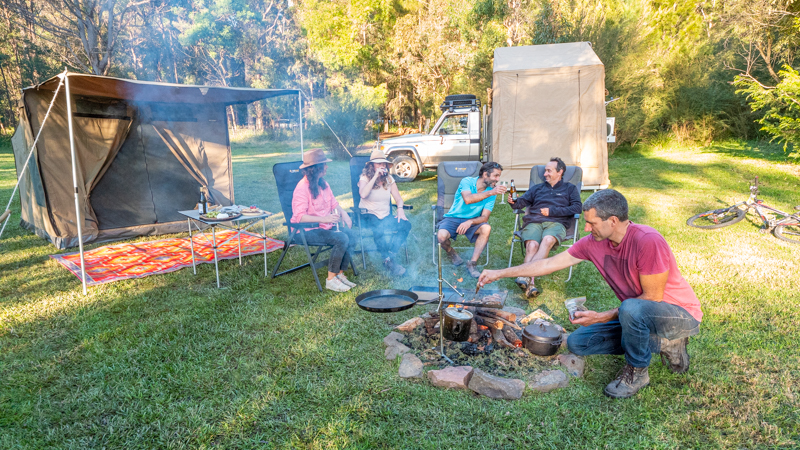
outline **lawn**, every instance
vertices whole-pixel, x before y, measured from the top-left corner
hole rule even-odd
[[[655,357],[650,370],[651,385],[632,400],[608,400],[601,391],[623,364],[621,357],[589,356],[585,378],[571,380],[569,387],[545,395],[528,391],[518,402],[496,401],[467,392],[440,390],[423,381],[404,381],[397,376],[398,362],[384,360],[382,339],[397,324],[421,312],[420,307],[396,314],[371,314],[356,308],[354,296],[371,289],[436,283],[430,243],[430,204],[435,201],[435,174],[428,173],[400,188],[411,205],[410,278],[392,279],[374,262],[355,280],[360,286],[346,294],[318,293],[308,269],[271,280],[264,279],[261,256],[220,263],[222,290],[215,287],[213,265],[201,265],[196,276],[190,270],[91,287],[83,297],[79,280],[48,257],[58,250],[18,226],[19,202],[0,246],[0,448],[327,448],[795,448],[800,446],[800,360],[796,347],[800,341],[800,248],[760,232],[752,217],[727,229],[703,231],[686,227],[685,218],[710,207],[743,198],[754,174],[763,179],[763,199],[784,209],[800,204],[800,166],[775,146],[732,141],[701,148],[666,145],[618,153],[609,159],[611,185],[629,198],[632,220],[660,229],[674,251],[681,270],[700,298],[705,315],[700,334],[691,340],[692,367],[687,375],[672,375]],[[271,165],[298,158],[292,142],[270,143],[253,139],[233,143],[236,201],[278,211]],[[568,284],[565,271],[539,280],[545,292],[531,304],[519,297],[510,279],[499,283],[514,292],[508,303],[529,310],[541,307],[570,329],[562,303],[565,298],[586,295],[592,309],[607,309],[619,304],[592,264],[580,263]],[[492,218],[491,267],[502,267],[507,260],[513,219],[509,208],[499,208]],[[16,178],[9,140],[0,141],[0,201],[5,205]],[[352,204],[346,162],[331,163],[328,178],[343,205]],[[270,235],[282,239],[286,237],[281,216],[271,219]],[[270,268],[279,254],[271,253]]]

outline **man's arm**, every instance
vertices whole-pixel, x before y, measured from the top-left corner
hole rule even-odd
[[[487,209],[483,209],[481,215],[475,218],[467,220],[461,223],[457,229],[457,233],[462,235],[466,233],[469,228],[474,225],[483,223],[488,222],[489,216],[490,218],[491,211]]]
[[[643,292],[639,297],[640,299],[658,302],[663,301],[663,297],[668,277],[669,271],[658,274],[646,275],[640,274],[639,277]]]
[[[567,250],[554,256],[545,259],[532,261],[521,265],[499,270],[484,270],[481,274],[478,284],[483,286],[502,278],[525,277],[536,277],[550,274],[554,272],[577,264],[584,260],[571,256]]]
[[[471,193],[468,189],[462,189],[461,194],[465,204],[473,204],[485,200],[485,199],[499,194],[499,191],[496,186],[494,189],[486,189],[482,192],[475,193]]]
[[[639,296],[640,299],[661,302],[663,299],[663,295],[667,280],[668,275],[668,271],[660,274],[646,275],[639,275],[641,285],[644,293]],[[575,319],[570,319],[571,323],[578,325],[586,326],[598,323],[604,323],[618,318],[618,307],[614,309],[602,312],[588,311],[579,311],[575,313]]]

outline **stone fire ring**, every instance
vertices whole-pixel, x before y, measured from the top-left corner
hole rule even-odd
[[[411,352],[410,348],[400,342],[405,336],[399,332],[393,331],[384,338],[386,360],[393,360],[402,357],[398,373],[401,378],[410,379],[426,377],[432,385],[448,389],[464,389],[495,399],[515,400],[521,398],[526,388],[526,382],[520,379],[498,377],[470,366],[453,366],[438,370],[423,371],[424,366],[421,360]],[[568,386],[569,380],[568,374],[561,370],[545,370],[535,376],[532,382],[527,383],[528,389],[544,393]],[[585,363],[581,357],[569,353],[558,355],[559,362],[572,377],[582,377]],[[411,332],[424,323],[421,317],[415,317],[395,328],[405,332]],[[525,318],[548,316],[540,309]]]

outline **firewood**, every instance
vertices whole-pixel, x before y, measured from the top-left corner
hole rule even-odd
[[[477,308],[477,313],[480,314],[488,313],[489,314],[506,320],[510,322],[515,323],[517,319],[516,314],[505,311],[496,309],[481,308]]]
[[[478,333],[478,325],[474,318],[473,318],[470,323],[470,334],[477,333]]]
[[[522,342],[519,338],[514,331],[507,327],[502,330],[503,334],[507,341],[517,348],[522,346]]]
[[[515,348],[515,346],[508,342],[504,336],[502,330],[498,329],[494,329],[493,332],[492,336],[493,338],[497,343],[499,345],[506,348]]]
[[[504,325],[503,321],[500,319],[486,317],[482,317],[482,319],[486,325],[493,329],[502,330],[502,329]]]
[[[501,317],[494,315],[494,313],[486,312],[481,312],[479,317],[482,317],[501,322],[515,330],[521,330],[522,328],[517,325],[513,322],[507,320]]]

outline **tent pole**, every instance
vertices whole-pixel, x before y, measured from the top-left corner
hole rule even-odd
[[[303,134],[303,127],[302,104],[302,92],[298,90],[298,109],[299,121],[300,137],[301,159],[304,155]]]
[[[68,75],[65,70],[65,79],[66,97],[70,146],[73,184],[76,216],[76,221],[78,234],[81,269],[81,275],[83,294],[87,294],[85,265],[84,252],[82,237],[82,222],[79,201],[79,197],[77,180],[76,154],[75,150],[73,126],[73,118],[71,102],[70,85]]]

